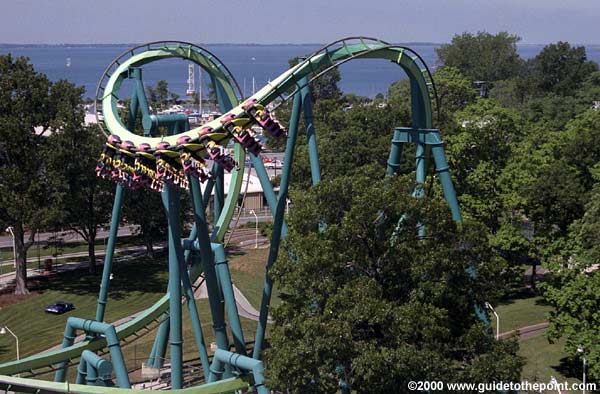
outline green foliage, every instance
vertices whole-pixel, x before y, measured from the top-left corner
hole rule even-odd
[[[11,225],[15,234],[16,254],[16,294],[27,293],[25,263],[27,250],[33,242],[36,232],[57,217],[57,207],[55,203],[61,196],[53,193],[53,185],[54,180],[44,164],[49,151],[44,149],[47,142],[46,137],[49,129],[54,130],[71,128],[82,122],[81,91],[64,82],[52,83],[43,75],[36,72],[26,58],[14,58],[10,55],[0,55],[0,227],[3,229]],[[27,242],[24,237],[26,228],[29,232]]]
[[[88,243],[89,261],[90,272],[95,272],[95,251],[94,247],[98,227],[102,226],[108,221],[112,207],[114,184],[108,182],[97,177],[95,173],[96,163],[101,153],[106,139],[97,126],[84,127],[80,118],[80,123],[74,122],[68,127],[64,127],[54,132],[48,139],[48,150],[47,169],[55,181],[54,188],[62,197],[54,203],[59,204],[59,214],[55,219],[55,225],[76,231]],[[77,95],[72,97],[72,101],[76,101],[82,92],[72,89],[70,90]],[[73,108],[77,108],[77,104],[72,102]]]
[[[535,81],[527,75],[521,75],[508,79],[494,82],[492,89],[490,90],[489,97],[496,100],[499,103],[504,106],[520,110],[525,103],[535,94],[537,93],[537,87]]]
[[[593,179],[592,169],[600,160],[600,146],[597,141],[600,141],[600,111],[590,109],[580,114],[567,124],[563,138],[564,142],[560,152],[570,165],[577,169],[579,181],[586,190],[591,189],[593,183],[598,181]]]
[[[157,99],[159,103],[161,106],[166,104],[168,100],[170,93],[168,89],[168,85],[167,81],[163,80],[161,80],[157,82],[156,87],[156,91]]]
[[[342,93],[338,86],[339,81],[342,79],[339,71],[336,67],[329,71],[315,80],[310,85],[310,90],[312,102],[314,103],[320,100],[335,99],[339,99]],[[288,61],[291,68],[301,62],[300,58],[296,57]],[[322,71],[322,69],[317,69],[313,74],[308,77],[310,78]]]
[[[452,67],[440,67],[433,75],[439,99],[439,103],[444,119],[449,118],[457,111],[463,110],[469,105],[475,102],[477,94],[470,81],[461,74],[458,68]],[[442,121],[442,124],[446,123]]]
[[[310,191],[293,195],[294,207],[289,221],[290,229],[282,259],[274,266],[273,277],[281,285],[283,302],[273,313],[276,323],[271,339],[272,346],[267,352],[271,387],[288,388],[291,393],[314,393],[335,392],[338,384],[337,367],[345,367],[345,378],[358,393],[396,392],[410,380],[481,381],[518,379],[522,363],[516,355],[516,344],[512,342],[495,342],[488,329],[478,321],[473,311],[473,304],[495,299],[498,278],[503,264],[489,247],[480,226],[467,222],[459,229],[452,220],[445,201],[411,198],[412,183],[399,176],[375,182],[373,177],[357,174],[325,182]],[[426,238],[419,241],[417,227],[425,224]],[[473,264],[478,271],[477,279],[470,276],[466,270]],[[319,231],[318,223],[325,223],[324,231]]]
[[[125,190],[123,205],[123,217],[126,222],[139,225],[138,230],[139,235],[143,240],[146,247],[146,255],[150,257],[154,257],[153,244],[154,246],[154,240],[159,239],[165,235],[165,229],[167,228],[168,222],[164,209],[160,193],[151,192],[142,188],[137,190]]]
[[[466,32],[460,35],[455,35],[450,44],[443,45],[436,51],[440,62],[446,66],[458,68],[462,74],[472,81],[480,80],[490,82],[507,79],[518,75],[524,63],[516,51],[516,44],[520,41],[520,37],[505,32],[501,32],[495,35],[485,32],[478,32],[476,35]]]
[[[598,71],[598,65],[592,61],[587,60],[586,52],[584,46],[573,47],[567,42],[560,41],[555,44],[548,44],[533,60],[535,76],[541,89],[547,92],[553,92],[562,95],[567,95],[573,93],[581,83],[593,72]]]
[[[498,230],[503,210],[499,196],[500,192],[498,182],[500,174],[507,163],[513,146],[519,142],[522,132],[519,117],[515,111],[503,108],[491,99],[481,99],[454,115],[458,126],[455,131],[446,137],[448,159],[450,163],[461,205],[466,214],[480,220],[494,233]]]
[[[598,361],[600,361],[600,350],[598,343],[597,327],[600,323],[600,318],[597,312],[600,307],[600,296],[598,290],[600,286],[600,276],[594,267],[594,272],[585,273],[584,269],[589,266],[574,259],[567,261],[556,261],[551,266],[554,273],[552,282],[543,285],[544,297],[555,309],[550,313],[550,326],[546,335],[551,341],[555,341],[562,337],[565,338],[565,350],[572,357],[582,357],[577,351],[578,347],[585,348],[585,356],[588,361],[588,376],[593,380],[600,380],[600,370]]]

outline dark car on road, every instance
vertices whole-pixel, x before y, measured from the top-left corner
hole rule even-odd
[[[45,308],[45,312],[55,314],[62,314],[75,309],[74,305],[71,303],[66,302],[62,301],[58,301],[58,302],[48,306]]]

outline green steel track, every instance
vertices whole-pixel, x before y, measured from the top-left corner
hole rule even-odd
[[[199,127],[175,135],[155,137],[144,136],[132,133],[121,121],[117,107],[120,87],[131,69],[162,59],[175,57],[193,61],[211,74],[216,82],[222,87],[222,92],[233,108],[219,118],[203,126],[213,128],[208,138],[224,146],[232,138],[222,127],[221,120],[227,116],[242,117],[245,113],[241,106],[250,100],[256,100],[257,104],[277,106],[305,88],[308,83],[334,67],[356,58],[383,59],[398,64],[410,78],[412,87],[419,92],[412,99],[420,99],[421,116],[419,128],[432,129],[432,98],[436,97],[433,82],[428,69],[420,57],[408,48],[389,44],[378,40],[360,37],[338,40],[316,52],[269,83],[242,103],[237,84],[227,69],[209,52],[191,44],[176,42],[154,43],[135,48],[127,52],[110,65],[102,79],[97,94],[97,113],[101,115],[104,126],[110,134],[119,136],[123,141],[130,141],[137,146],[146,142],[153,148],[162,140],[176,147],[179,137],[188,136],[194,142],[199,141]],[[48,368],[53,369],[61,362],[72,362],[80,357],[83,350],[98,351],[106,347],[106,339],[100,338],[92,341],[87,340],[68,347],[10,362],[0,365],[0,384],[1,388],[18,392],[55,393],[75,392],[80,393],[130,393],[138,391],[132,390],[49,382],[7,376],[19,374],[36,374]],[[158,321],[164,314],[169,312],[169,292],[157,302],[131,321],[117,327],[118,340],[124,341],[137,336],[147,327]],[[233,170],[230,188],[221,213],[217,220],[211,242],[222,243],[235,209],[242,183],[243,168]],[[178,393],[196,393],[201,394],[224,393],[249,387],[248,381],[241,378],[230,378],[191,389],[173,390]],[[245,163],[245,150],[236,142],[234,153],[237,163]],[[274,216],[278,205],[272,195],[269,204]],[[192,282],[200,272],[191,276]],[[269,190],[264,190],[268,198]]]

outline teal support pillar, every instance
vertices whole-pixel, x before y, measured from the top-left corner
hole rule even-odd
[[[424,99],[417,81],[412,77],[410,81],[411,93],[412,127],[417,129],[430,127],[425,116]],[[425,142],[419,133],[419,138],[414,141],[416,145],[416,174],[417,190],[415,190],[415,197],[422,197],[423,193],[422,189],[422,185],[425,181],[427,164],[426,161],[426,153]]]
[[[93,386],[97,386],[98,384],[98,375],[96,370],[87,363],[86,362],[88,372],[86,378],[86,385]]]
[[[311,97],[308,82],[308,77],[304,76],[298,83],[303,86],[300,91],[301,106],[302,106],[307,137],[309,158],[311,170],[312,183],[315,185],[319,183],[321,179],[321,175],[315,128]]]
[[[123,194],[123,186],[119,183],[116,188],[115,197],[112,212],[110,231],[105,254],[102,279],[99,293],[95,320],[100,322],[104,320],[104,315],[107,301],[110,279],[110,275],[112,271],[112,265],[116,241],[118,236],[118,232]]]
[[[77,372],[76,384],[86,384],[87,368],[87,363],[82,357],[79,364],[77,368]]]
[[[88,385],[106,386],[111,383],[111,377],[113,368],[111,363],[94,353],[88,350],[84,350],[82,353],[82,359],[86,364],[87,375],[86,380]]]
[[[128,116],[127,119],[127,126],[128,130],[135,130],[135,129],[137,114],[139,107],[139,103],[137,95],[134,89],[134,94],[132,94],[130,103]]]
[[[448,165],[443,148],[443,143],[441,142],[432,146],[432,154],[434,159],[436,171],[440,179],[444,196],[451,209],[453,220],[457,222],[461,222],[462,218],[456,194],[450,174]]]
[[[170,298],[169,307],[169,318],[170,326],[169,345],[171,366],[171,385],[173,389],[178,389],[182,388],[183,380],[182,371],[183,367],[182,362],[182,347],[183,343],[182,336],[181,277],[180,267],[183,260],[183,250],[181,245],[180,222],[180,210],[179,191],[177,187],[172,185],[167,185],[162,195],[168,218],[168,238],[169,260],[169,294]]]
[[[237,352],[241,354],[246,354],[245,342],[236,303],[229,269],[225,251],[223,245],[219,243],[213,243],[212,246],[215,256],[215,267],[217,271],[217,276],[221,284],[221,288],[223,293],[226,308],[233,337],[234,344]]]
[[[424,196],[424,186],[426,175],[426,150],[424,142],[419,136],[418,140],[415,141],[416,145],[416,154],[415,152],[416,160],[416,187],[413,193],[414,197],[420,198]]]
[[[152,351],[149,365],[153,368],[159,369],[163,367],[165,359],[169,335],[170,335],[169,317],[168,313],[163,315],[163,320],[159,327],[155,340]]]
[[[224,188],[224,170],[221,166],[214,162],[213,166],[216,166],[215,176],[216,175],[214,182],[215,186],[214,188],[215,192],[213,198],[213,204],[214,222],[216,223],[221,214],[222,210],[224,206],[225,197]]]
[[[212,166],[216,166],[215,181],[214,208],[215,223],[220,216],[224,205],[224,170],[216,163]],[[211,79],[213,86],[221,112],[224,113],[231,110],[235,104],[230,101],[229,97],[226,93],[221,81],[211,75]]]
[[[401,139],[401,131],[396,129],[392,140],[392,144],[389,157],[387,162],[386,175],[390,176],[398,172],[400,165],[403,147]]]
[[[208,382],[213,382],[218,379],[224,365],[228,365],[251,373],[254,380],[254,388],[258,394],[270,394],[270,390],[265,386],[264,369],[263,362],[246,356],[219,349],[214,353],[213,363],[211,367],[211,376]]]
[[[142,125],[144,129],[144,136],[151,136],[151,131],[150,127],[146,128],[147,120],[150,116],[149,108],[142,79],[142,68],[137,67],[130,69],[130,76],[134,81],[134,86],[131,99],[130,111],[127,124],[129,130],[135,130],[135,121],[138,109],[140,110],[142,121]]]
[[[198,179],[190,179],[190,187],[192,198],[194,214],[195,226],[197,230],[197,240],[199,244],[200,256],[204,272],[213,324],[215,339],[217,346],[222,349],[229,349],[229,344],[224,315],[224,302],[219,289],[217,276],[214,263],[214,259],[205,211],[205,206],[203,203],[200,185]]]
[[[186,299],[190,318],[197,348],[202,365],[205,378],[209,373],[209,361],[204,338],[199,316],[196,306],[192,285],[187,269],[186,259],[182,259],[180,263],[181,282],[183,285],[184,292]],[[192,177],[188,177],[189,181],[192,182]]]
[[[289,125],[284,162],[280,184],[279,196],[277,200],[276,207],[273,213],[275,217],[270,246],[269,255],[266,267],[266,272],[257,328],[255,338],[255,343],[252,357],[259,360],[262,349],[268,320],[269,307],[272,295],[273,287],[273,280],[269,273],[270,269],[277,259],[278,255],[280,241],[287,233],[287,228],[284,227],[284,216],[287,196],[291,173],[292,164],[294,159],[294,149],[297,138],[301,103],[303,98],[301,93],[296,93],[293,103],[291,119]]]
[[[101,334],[104,335],[114,368],[119,387],[124,388],[131,388],[128,375],[116,330],[112,325],[105,323],[92,320],[87,320],[74,317],[69,317],[67,320],[62,347],[65,348],[73,345],[77,330],[81,330],[87,333]],[[55,374],[55,382],[64,382],[66,378],[67,366],[67,362],[61,362]],[[87,372],[89,378],[91,370],[88,363]]]
[[[264,196],[271,211],[274,215],[276,208],[277,202],[277,198],[274,192],[271,184],[269,178],[268,174],[264,166],[262,159],[260,155],[255,155],[249,152],[249,156],[251,160],[262,187]]]

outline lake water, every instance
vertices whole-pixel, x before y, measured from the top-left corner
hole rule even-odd
[[[85,96],[94,97],[98,81],[106,67],[119,55],[134,46],[119,44],[112,45],[68,46],[20,46],[0,44],[0,53],[28,57],[36,70],[45,74],[52,80],[66,79],[86,89]],[[274,79],[288,68],[288,60],[294,57],[307,55],[322,47],[318,45],[205,45],[204,47],[220,58],[231,71],[246,96],[252,94],[252,81],[254,77],[256,91],[268,81]],[[392,82],[405,77],[403,71],[397,66],[388,61],[359,59],[345,64],[340,67],[342,78],[340,86],[344,92],[373,97],[380,92],[385,93]],[[155,85],[157,81],[163,79],[168,81],[170,90],[184,97],[187,87],[187,63],[180,59],[169,59],[144,66],[144,84]],[[440,46],[433,44],[409,44],[408,46],[420,54],[431,68],[435,68],[437,55],[434,50]],[[544,45],[519,45],[518,52],[524,58],[532,58],[540,52]],[[600,46],[587,46],[588,59],[600,62]],[[202,81],[207,84],[206,78]]]

